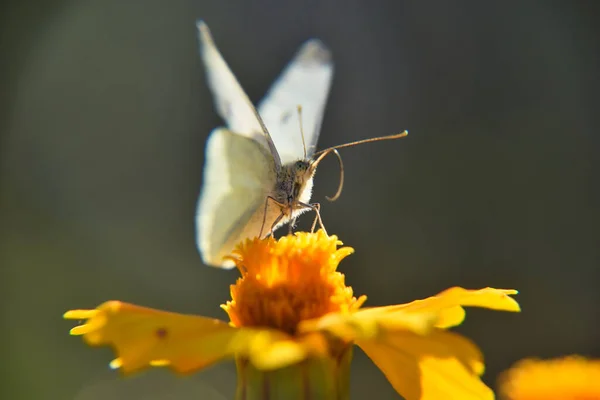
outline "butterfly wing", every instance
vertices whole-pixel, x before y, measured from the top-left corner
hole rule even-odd
[[[217,48],[207,26],[203,21],[199,21],[197,25],[201,46],[200,53],[205,66],[208,84],[214,98],[215,105],[219,114],[226,122],[229,129],[238,134],[254,139],[270,151],[277,166],[281,164],[280,158],[267,129],[256,110]]]
[[[265,202],[275,184],[276,178],[275,164],[268,150],[252,139],[232,132],[224,128],[216,128],[211,134],[207,142],[203,186],[198,203],[196,223],[197,244],[204,263],[213,266],[228,268],[235,266],[231,260],[223,260],[223,257],[230,255],[235,245],[245,238],[259,235],[263,220],[256,216],[263,215]],[[264,232],[268,232],[269,224]]]
[[[258,107],[258,111],[263,120],[270,131],[275,145],[284,164],[305,158],[304,153],[304,148],[300,132],[297,108],[299,104],[302,108],[302,122],[307,155],[311,156],[315,151],[321,125],[324,110],[330,87],[333,74],[333,64],[330,52],[323,43],[315,39],[306,42],[274,83]]]

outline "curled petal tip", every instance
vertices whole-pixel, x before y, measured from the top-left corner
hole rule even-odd
[[[122,367],[123,363],[121,358],[116,358],[109,363],[109,367],[114,370],[118,369]]]
[[[64,313],[63,316],[64,319],[80,320],[89,319],[97,315],[98,311],[99,310],[93,309],[95,310],[70,310]]]
[[[87,324],[82,325],[78,326],[77,326],[73,328],[69,331],[70,335],[76,336],[83,335],[84,335],[92,330]]]

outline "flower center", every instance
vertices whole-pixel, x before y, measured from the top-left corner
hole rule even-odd
[[[293,335],[301,321],[320,317],[332,312],[348,313],[358,309],[366,299],[365,295],[357,299],[353,295],[352,288],[345,286],[345,276],[336,270],[339,262],[354,251],[349,247],[336,248],[342,243],[335,236],[329,237],[322,231],[313,234],[301,232],[277,240],[270,238],[262,240],[256,239],[248,240],[237,248],[234,259],[242,276],[231,287],[231,300],[222,306],[228,314],[233,325],[239,327],[266,327],[280,330]]]

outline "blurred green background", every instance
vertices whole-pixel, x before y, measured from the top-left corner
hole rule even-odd
[[[197,49],[195,19],[205,19],[227,61],[253,100],[257,102],[300,44],[309,37],[320,37],[333,51],[336,72],[319,142],[320,148],[409,129],[409,138],[342,150],[346,171],[344,193],[336,204],[323,199],[336,190],[339,170],[333,158],[319,167],[313,200],[321,202],[327,229],[358,250],[340,267],[357,294],[368,294],[368,305],[395,304],[429,296],[451,286],[517,288],[523,312],[519,315],[472,309],[460,330],[481,345],[487,359],[486,381],[493,385],[497,374],[522,357],[579,353],[600,357],[600,226],[598,82],[600,62],[597,2],[360,1],[92,1],[3,1],[1,8],[1,105],[0,240],[2,331],[1,399],[231,399],[236,380],[232,362],[183,379],[158,369],[127,380],[107,368],[113,354],[107,349],[91,349],[67,333],[74,323],[60,319],[66,309],[92,307],[111,298],[163,309],[226,318],[219,308],[237,274],[204,267],[196,251],[193,220],[201,179],[206,136],[220,121],[213,108]],[[397,398],[383,375],[357,350],[353,367],[352,398]]]

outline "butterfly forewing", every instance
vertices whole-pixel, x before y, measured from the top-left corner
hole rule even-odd
[[[304,158],[304,148],[299,123],[297,107],[302,106],[302,119],[304,138],[308,157],[314,153],[319,135],[323,114],[329,91],[333,74],[333,64],[330,52],[320,40],[312,39],[304,44],[271,87],[258,107],[258,111],[269,130],[273,141],[284,164]]]
[[[215,105],[219,114],[226,122],[229,129],[234,132],[254,139],[266,148],[270,150],[277,166],[281,164],[279,156],[270,136],[253,105],[223,58],[215,44],[208,28],[202,20],[197,23],[201,45],[200,51],[205,67],[208,83],[214,98]]]

